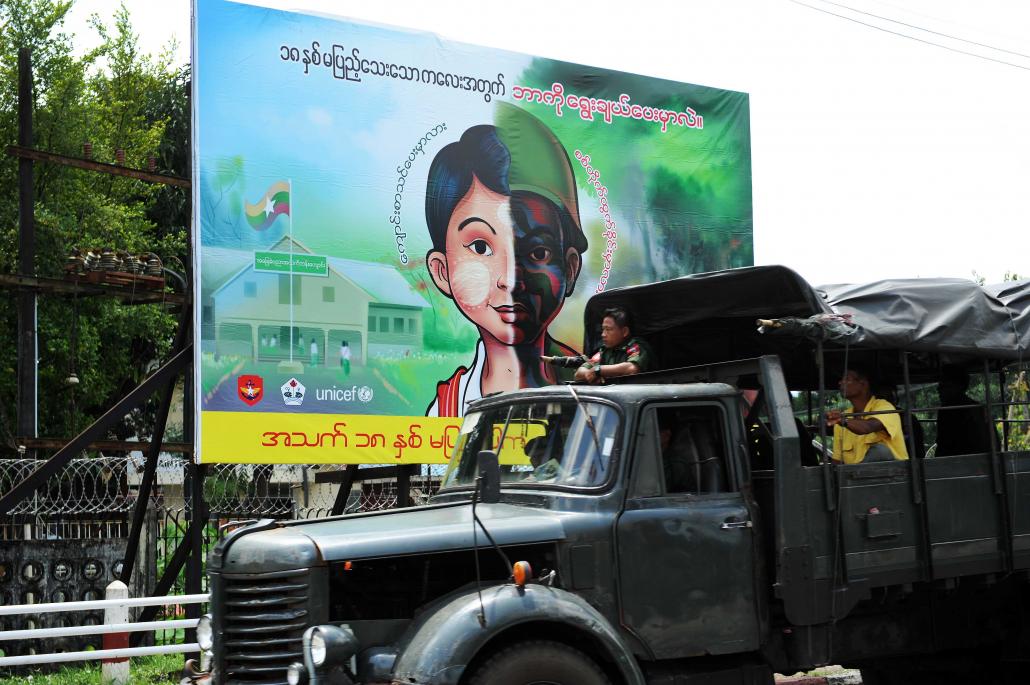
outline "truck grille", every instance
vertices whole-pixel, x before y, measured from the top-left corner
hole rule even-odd
[[[222,671],[225,685],[261,685],[286,684],[286,671],[292,662],[303,661],[302,634],[313,621],[309,614],[310,576],[308,568],[260,574],[225,574],[221,576],[223,592],[221,650],[224,659]]]

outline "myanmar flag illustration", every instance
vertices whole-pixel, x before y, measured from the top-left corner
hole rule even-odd
[[[254,204],[245,203],[245,213],[249,224],[256,230],[263,230],[269,227],[279,215],[290,215],[290,188],[287,182],[280,181],[273,184],[266,192],[262,199]]]

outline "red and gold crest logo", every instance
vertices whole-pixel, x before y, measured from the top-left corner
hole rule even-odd
[[[249,406],[253,406],[263,399],[263,379],[257,375],[242,375],[238,377],[238,395],[241,400]]]

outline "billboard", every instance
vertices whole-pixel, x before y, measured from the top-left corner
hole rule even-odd
[[[302,463],[443,463],[448,458],[468,402],[487,393],[560,382],[565,371],[540,363],[540,355],[577,354],[583,338],[582,308],[590,295],[605,289],[753,263],[749,102],[746,94],[456,43],[425,33],[292,13],[219,0],[196,2],[193,68],[197,454],[201,462]]]

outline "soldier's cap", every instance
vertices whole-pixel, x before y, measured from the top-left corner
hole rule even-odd
[[[495,124],[499,138],[509,151],[511,159],[508,177],[510,191],[532,191],[553,202],[567,211],[580,234],[582,230],[578,205],[578,196],[571,161],[564,147],[548,126],[535,116],[513,104],[500,102],[495,109]]]

